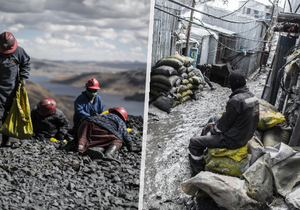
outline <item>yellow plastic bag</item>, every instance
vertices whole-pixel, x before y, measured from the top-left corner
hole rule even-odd
[[[276,112],[273,110],[260,104],[259,107],[259,121],[257,127],[257,129],[261,131],[265,131],[280,123],[285,121],[286,120],[283,114],[279,113],[281,112]]]
[[[244,165],[250,158],[247,151],[247,145],[244,146],[244,147],[233,150],[228,149],[224,148],[210,148],[208,149],[208,153],[205,157],[206,164],[205,166],[205,170],[208,171],[219,173],[231,176],[235,176],[237,177],[241,175],[242,173],[242,168]]]
[[[25,87],[21,88],[21,84],[19,84],[18,90],[17,90],[15,99],[14,100],[11,108],[8,115],[5,120],[5,121],[0,129],[0,133],[1,133],[10,137],[14,137],[20,139],[25,139],[30,137],[33,133],[33,129],[30,112],[30,107],[29,102],[25,88]]]
[[[224,156],[228,157],[232,159],[236,162],[238,162],[247,157],[248,152],[247,147],[247,143],[245,146],[237,149],[233,149],[219,148],[209,148],[208,151],[212,156],[217,157],[224,157]]]

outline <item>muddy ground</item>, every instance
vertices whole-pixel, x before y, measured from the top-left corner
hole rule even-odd
[[[180,183],[185,180],[189,179],[191,174],[189,166],[188,155],[188,149],[189,139],[196,134],[200,134],[203,127],[211,116],[221,113],[226,104],[228,97],[231,93],[230,89],[214,83],[214,85],[217,89],[212,92],[208,86],[202,90],[202,97],[198,100],[190,100],[173,108],[169,114],[160,110],[151,104],[148,113],[148,127],[146,148],[145,175],[143,205],[143,209],[155,210],[164,209],[180,210],[191,209],[193,205],[191,198],[183,193],[180,188]],[[259,98],[261,98],[267,75],[267,70],[257,70],[247,81],[247,85],[252,92]]]

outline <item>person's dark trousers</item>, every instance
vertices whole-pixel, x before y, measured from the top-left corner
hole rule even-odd
[[[3,134],[2,135],[2,139],[0,147],[10,147],[11,145],[9,141],[10,137]],[[1,127],[4,122],[7,116],[7,114],[4,114],[3,119],[2,117],[2,122]]]
[[[208,77],[207,77],[203,74],[204,79],[207,84],[212,88],[213,86]]]
[[[227,144],[223,141],[224,137],[220,133],[220,135],[199,136],[195,136],[190,139],[189,147],[189,156],[190,164],[192,172],[192,176],[196,175],[200,172],[204,170],[205,164],[204,156],[203,154],[205,149],[208,148],[222,148],[227,146]]]

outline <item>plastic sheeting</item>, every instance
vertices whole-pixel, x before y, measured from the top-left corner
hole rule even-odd
[[[195,195],[198,190],[202,190],[208,194],[220,206],[227,208],[228,210],[251,209],[270,209],[274,210],[281,209],[300,209],[300,187],[296,185],[300,182],[300,169],[299,165],[300,161],[300,152],[297,152],[287,145],[283,143],[279,143],[273,147],[255,147],[252,151],[252,156],[248,163],[248,166],[243,174],[244,179],[240,178],[227,176],[205,171],[200,173],[194,177],[181,183],[181,188],[183,192],[189,195]]]
[[[229,210],[258,210],[259,203],[253,199],[247,196],[247,187],[245,181],[235,177],[227,176],[213,173],[211,172],[205,171],[201,172],[194,177],[188,180],[181,183],[181,188],[183,192],[189,195],[195,195],[198,190],[200,189],[207,193],[211,197],[213,198],[216,203],[220,206],[224,207]]]

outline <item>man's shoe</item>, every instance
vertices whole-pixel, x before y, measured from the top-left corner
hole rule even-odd
[[[10,138],[8,136],[4,135],[2,135],[2,139],[0,147],[11,147],[11,142],[9,140]]]
[[[212,91],[216,89],[215,87],[211,87],[211,89]]]

